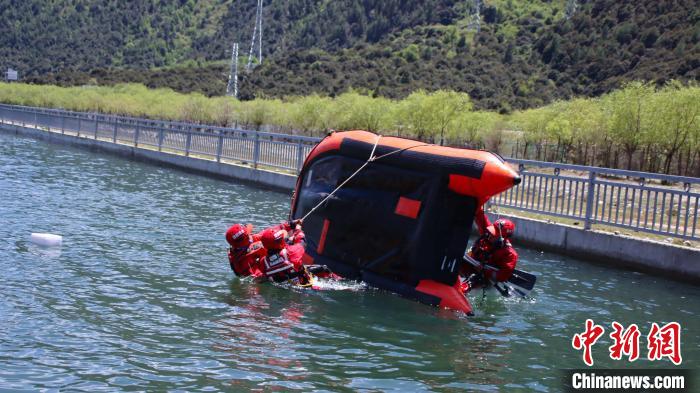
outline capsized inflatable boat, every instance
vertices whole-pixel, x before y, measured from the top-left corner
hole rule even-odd
[[[292,204],[291,219],[301,218],[318,206],[303,222],[308,244],[305,263],[325,264],[340,275],[429,304],[471,313],[472,307],[458,288],[458,271],[468,243],[476,209],[491,197],[520,183],[520,177],[498,156],[490,152],[437,146],[395,137],[381,137],[365,131],[337,132],[325,138],[308,155],[298,179]],[[350,177],[350,179],[322,204],[318,205]],[[377,158],[367,164],[371,155]]]

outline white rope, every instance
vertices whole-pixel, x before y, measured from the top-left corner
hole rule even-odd
[[[341,188],[347,183],[363,169],[370,163],[374,161],[376,158],[374,155],[376,148],[381,137],[381,135],[377,135],[377,138],[375,142],[369,157],[367,161],[351,175],[344,181],[338,186],[311,210],[300,220],[304,221],[309,216],[331,197]]]

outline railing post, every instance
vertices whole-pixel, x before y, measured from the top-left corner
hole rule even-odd
[[[189,156],[190,149],[191,145],[192,132],[190,128],[187,132],[186,143],[185,152],[185,156]]]
[[[38,129],[39,128],[38,125],[38,114],[35,109],[34,114],[34,128]]]
[[[113,129],[113,143],[117,143],[118,124],[118,123],[116,119],[115,120],[115,121]]]
[[[161,128],[159,128],[158,145],[158,150],[159,152],[162,151],[162,146],[164,139],[164,130],[161,126]]]
[[[61,133],[64,134],[65,134],[65,115],[61,115]]]
[[[297,163],[296,167],[297,173],[300,173],[303,163],[304,158],[303,151],[303,145],[301,140],[300,140],[297,145]]]
[[[257,131],[255,134],[254,148],[253,163],[254,168],[257,169],[258,165],[260,150],[260,143],[259,134]]]
[[[82,118],[78,117],[78,122],[77,133],[77,137],[80,137],[80,133],[82,122],[81,123],[81,119]]]
[[[134,140],[134,147],[138,147],[138,143],[140,131],[140,126],[141,125],[137,124],[135,129]]]
[[[590,230],[592,222],[593,216],[593,210],[595,194],[596,173],[592,171],[589,174],[588,189],[586,205],[586,209],[584,225],[584,230]]]
[[[95,124],[94,135],[94,139],[96,140],[98,139],[98,135],[99,121],[97,114],[95,117]]]
[[[216,157],[216,161],[218,162],[221,162],[221,158],[223,146],[223,131],[219,130],[218,141]]]

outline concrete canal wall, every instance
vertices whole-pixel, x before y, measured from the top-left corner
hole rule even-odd
[[[155,163],[192,172],[218,177],[223,179],[248,182],[285,191],[294,189],[297,176],[267,170],[257,169],[250,167],[186,156],[181,154],[175,154],[121,144],[90,138],[67,135],[19,125],[0,124],[0,128],[5,131],[53,143],[84,148],[94,151],[106,152],[115,155],[137,160]]]
[[[585,230],[581,228],[521,217],[508,217],[513,219],[517,226],[517,236],[516,243],[532,248],[545,250],[573,256],[599,264],[624,268],[656,274],[679,280],[700,284],[700,249],[672,245],[664,243],[595,231]],[[80,147],[138,160],[145,161],[228,180],[248,182],[290,192],[295,186],[296,176],[282,173],[181,155],[141,148],[88,138],[62,134],[29,127],[9,124],[0,124],[3,131],[59,144]]]
[[[687,247],[604,232],[587,230],[574,226],[552,223],[545,221],[506,215],[500,215],[513,220],[516,225],[515,245],[523,245],[529,248],[556,252],[602,265],[619,267],[663,276],[700,285],[700,249]]]

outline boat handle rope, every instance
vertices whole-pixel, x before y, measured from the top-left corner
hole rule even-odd
[[[340,189],[359,173],[368,165],[373,162],[404,151],[420,147],[429,146],[431,144],[423,144],[417,145],[395,150],[384,154],[379,156],[374,155],[378,144],[381,137],[381,135],[377,135],[377,138],[375,142],[369,157],[365,163],[361,166],[352,174],[321,201],[305,215],[300,219],[303,221],[322,205],[325,202],[330,198]]]
[[[331,197],[341,188],[360,172],[363,169],[370,163],[374,161],[376,157],[374,155],[377,146],[382,135],[377,135],[377,137],[369,157],[365,163],[361,166],[350,176],[338,186],[304,216],[300,219],[303,221],[309,216]]]

